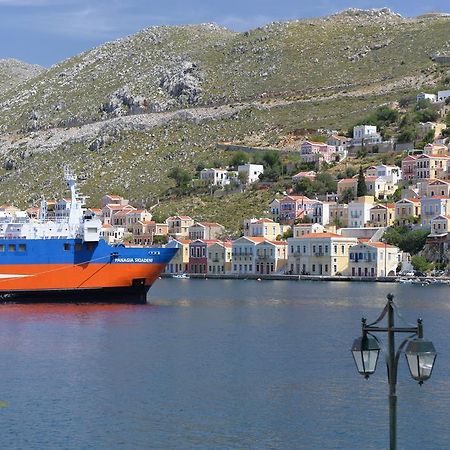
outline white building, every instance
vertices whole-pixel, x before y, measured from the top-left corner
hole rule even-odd
[[[348,206],[348,226],[352,228],[363,228],[370,220],[370,212],[371,208],[375,205],[373,197],[370,196],[358,197],[355,201],[350,202]]]
[[[366,176],[381,177],[388,183],[397,184],[402,180],[402,172],[400,167],[396,166],[385,165],[370,166],[366,171]]]
[[[204,168],[200,173],[200,179],[205,181],[209,184],[216,186],[222,186],[226,185],[230,183],[227,170],[223,169],[209,168]]]
[[[360,125],[353,128],[353,134],[352,145],[359,146],[366,144],[376,144],[382,142],[381,135],[377,131],[377,127],[370,125]]]
[[[310,216],[312,219],[313,223],[324,225],[328,225],[330,222],[330,204],[327,202],[318,201],[312,204],[312,213]]]
[[[401,255],[397,247],[379,242],[369,242],[355,245],[350,248],[348,274],[352,276],[369,277],[374,277],[395,276],[397,267],[401,261]]]
[[[422,92],[418,94],[417,93],[416,100],[418,102],[421,100],[429,100],[433,103],[437,101],[437,97],[436,94],[431,94]]]
[[[246,164],[238,166],[238,173],[240,177],[244,178],[246,184],[250,184],[259,181],[259,176],[264,173],[264,169],[263,165],[255,164]]]
[[[437,97],[437,101],[440,102],[445,102],[450,96],[450,90],[444,90],[442,91],[438,91]]]

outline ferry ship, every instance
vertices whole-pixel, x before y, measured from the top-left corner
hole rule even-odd
[[[90,302],[107,302],[146,303],[147,292],[176,252],[177,248],[131,247],[121,245],[111,245],[100,237],[102,225],[100,220],[86,214],[84,207],[86,197],[80,196],[76,188],[76,175],[65,167],[64,176],[71,195],[70,207],[67,217],[55,219],[47,214],[47,203],[45,199],[41,201],[38,218],[33,219],[28,217],[12,219],[6,215],[0,218],[0,302],[71,302],[75,301]]]

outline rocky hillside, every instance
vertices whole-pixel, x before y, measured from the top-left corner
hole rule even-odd
[[[44,72],[44,68],[36,65],[32,65],[15,59],[0,59],[0,95],[12,88]]]
[[[95,199],[104,191],[112,190],[149,205],[172,184],[166,175],[171,168],[177,165],[193,170],[197,164],[224,161],[228,157],[214,148],[217,141],[250,141],[264,145],[278,145],[286,135],[300,128],[325,127],[342,128],[364,116],[373,108],[413,94],[425,86],[433,87],[445,78],[445,69],[436,65],[430,57],[450,50],[449,30],[450,18],[436,15],[414,19],[405,19],[388,10],[350,10],[326,18],[275,23],[243,33],[236,33],[215,25],[148,28],[132,36],[109,43],[62,62],[0,95],[0,196],[3,201],[30,202],[44,190],[55,196],[61,192],[60,167],[67,161],[85,178],[83,190]]]

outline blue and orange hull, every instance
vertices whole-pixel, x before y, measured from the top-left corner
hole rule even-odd
[[[178,249],[172,248],[137,248],[107,245],[103,240],[96,243],[84,243],[80,240],[74,239],[23,240],[0,240],[0,301],[62,301],[137,302],[144,303],[148,291]]]

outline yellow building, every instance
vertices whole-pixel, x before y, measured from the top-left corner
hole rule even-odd
[[[223,274],[231,272],[232,256],[232,243],[227,241],[225,242],[216,242],[212,244],[208,245],[207,261],[208,269],[208,274]]]
[[[393,225],[395,220],[395,204],[391,203],[387,204],[380,204],[376,205],[370,209],[370,225],[376,227],[387,227]]]
[[[189,260],[189,248],[190,240],[180,238],[171,240],[167,245],[167,247],[178,247],[178,251],[175,255],[167,265],[165,271],[166,273],[179,274],[188,272]]]
[[[344,236],[332,233],[313,233],[297,238],[288,238],[288,265],[287,269],[289,274],[304,274],[328,276],[333,276],[342,274],[347,270],[349,262],[349,248],[358,242],[357,238]]]
[[[283,241],[274,241],[264,240],[256,245],[256,251],[255,264],[256,274],[271,274],[283,272],[284,273],[287,262],[287,242]]]
[[[188,238],[189,234],[189,228],[194,225],[194,221],[191,217],[187,216],[172,216],[165,220],[168,226],[168,233],[172,236],[176,238]]]
[[[395,222],[400,225],[407,225],[413,223],[414,219],[419,220],[421,213],[421,204],[419,199],[415,198],[409,199],[401,199],[395,203]]]
[[[431,234],[435,236],[437,235],[441,235],[446,234],[449,232],[450,228],[450,216],[440,215],[431,220]]]
[[[262,219],[248,221],[246,222],[247,226],[247,230],[244,230],[244,235],[250,237],[262,237],[269,240],[276,240],[278,236],[282,235],[280,224],[268,218],[260,218]]]

